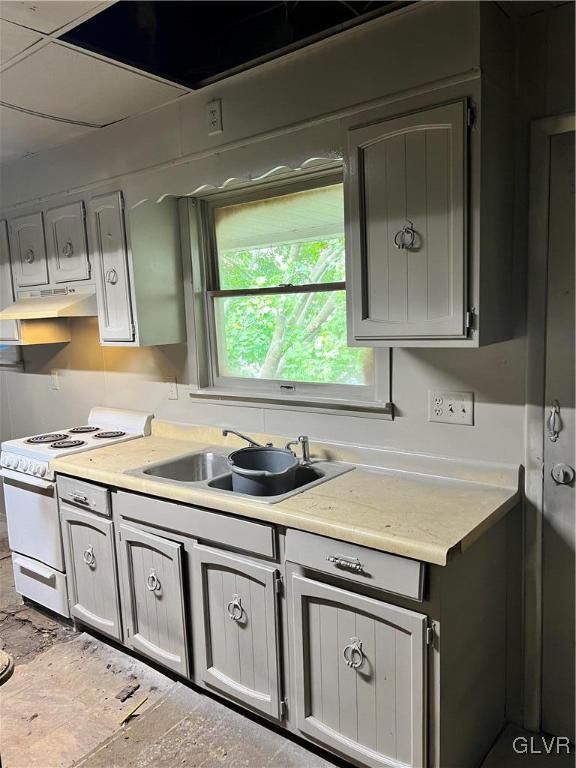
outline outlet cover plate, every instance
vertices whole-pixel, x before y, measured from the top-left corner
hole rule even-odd
[[[474,392],[440,391],[428,390],[428,420],[431,422],[439,422],[451,424],[474,426]]]

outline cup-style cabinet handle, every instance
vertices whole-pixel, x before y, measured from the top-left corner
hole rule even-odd
[[[94,567],[96,562],[92,546],[89,546],[83,553],[83,559],[86,565],[90,567]]]
[[[28,264],[32,264],[34,262],[35,258],[35,254],[33,249],[28,249],[25,254],[24,257],[24,262]]]
[[[63,256],[68,258],[72,256],[74,252],[74,249],[73,244],[71,241],[67,241],[64,245],[62,250],[62,254]]]
[[[365,657],[362,647],[362,642],[357,638],[354,637],[350,639],[350,643],[344,647],[343,654],[346,665],[353,669],[357,669],[361,667],[364,661]]]
[[[243,616],[244,610],[241,604],[241,598],[237,595],[233,595],[232,599],[227,605],[227,611],[229,618],[236,622],[240,622]]]
[[[160,580],[158,578],[154,570],[152,569],[146,580],[146,585],[148,590],[152,592],[160,590],[161,586]]]
[[[358,558],[335,554],[331,554],[326,557],[327,561],[334,564],[338,568],[349,570],[358,573],[363,573],[364,567]]]
[[[117,271],[113,267],[105,272],[105,282],[111,285],[115,285],[118,281],[118,275]]]

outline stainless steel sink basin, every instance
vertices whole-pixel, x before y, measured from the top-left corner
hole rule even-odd
[[[146,467],[142,471],[145,475],[186,483],[208,480],[229,471],[226,456],[210,451],[191,454]]]
[[[297,467],[295,487],[288,492],[272,496],[255,496],[239,493],[232,490],[232,476],[227,463],[227,454],[220,448],[215,447],[208,450],[197,452],[127,471],[126,474],[156,481],[166,485],[192,487],[212,491],[216,494],[224,494],[240,498],[246,498],[269,504],[279,502],[354,469],[354,466],[340,463],[319,461]]]

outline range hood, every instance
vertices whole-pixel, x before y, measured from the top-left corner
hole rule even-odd
[[[0,320],[33,320],[93,316],[97,315],[96,298],[94,291],[84,293],[74,290],[68,290],[56,293],[57,289],[53,292],[44,291],[30,292],[26,294],[20,293],[18,299],[0,312]]]

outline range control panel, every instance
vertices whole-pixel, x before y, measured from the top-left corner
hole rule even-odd
[[[0,458],[0,465],[3,469],[7,469],[24,474],[46,479],[52,479],[54,474],[50,471],[48,462],[29,458],[13,453],[6,451],[2,451]]]

